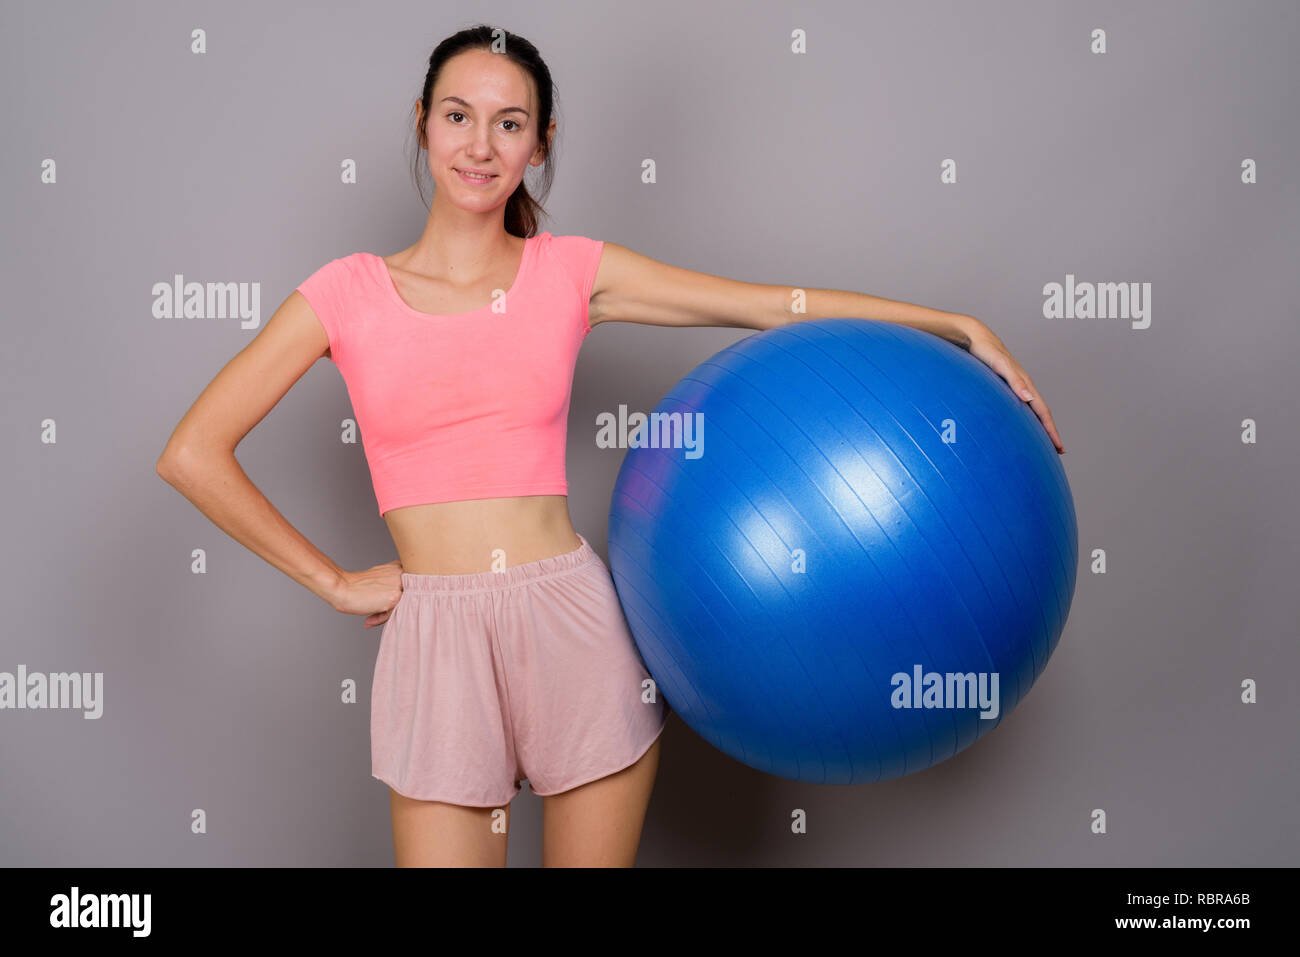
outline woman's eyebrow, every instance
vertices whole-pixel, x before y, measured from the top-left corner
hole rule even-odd
[[[443,98],[440,102],[444,102],[451,101],[472,109],[471,104],[461,98],[454,96],[448,96]],[[499,110],[498,114],[509,112],[518,112],[528,116],[528,111],[521,107],[517,106],[511,106]]]

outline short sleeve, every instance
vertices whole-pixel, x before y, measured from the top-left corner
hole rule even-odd
[[[604,250],[604,239],[589,239],[581,235],[568,235],[564,238],[568,243],[568,250],[573,259],[571,266],[581,299],[581,315],[582,335],[586,336],[591,330],[591,321],[589,311],[591,304],[591,289],[595,284],[595,275],[601,266],[601,255]]]
[[[587,311],[591,305],[591,286],[595,286],[595,274],[601,266],[601,255],[604,250],[604,239],[589,239],[590,245],[584,271],[582,275],[582,323],[585,327],[587,333],[591,332],[591,321]]]
[[[297,287],[297,291],[304,296],[326,332],[330,346],[330,358],[337,363],[342,342],[341,337],[343,317],[346,264],[342,259],[334,259],[318,269]]]

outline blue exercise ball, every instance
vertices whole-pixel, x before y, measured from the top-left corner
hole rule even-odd
[[[787,779],[833,785],[881,781],[920,771],[957,754],[997,726],[1029,692],[1058,643],[1075,590],[1078,538],[1073,500],[1058,454],[1039,419],[1000,376],[963,349],[937,336],[894,323],[847,318],[801,321],[740,339],[687,374],[631,433],[612,497],[608,537],[611,574],[639,651],[668,706],[710,744],[750,767]]]

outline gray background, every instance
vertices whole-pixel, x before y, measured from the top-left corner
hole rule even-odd
[[[996,733],[945,763],[901,780],[851,787],[805,785],[763,775],[714,750],[672,716],[640,853],[640,865],[1293,865],[1297,863],[1297,390],[1297,4],[1285,3],[844,2],[828,3],[316,3],[4,4],[0,43],[3,108],[3,425],[5,446],[2,670],[105,672],[105,716],[92,722],[71,711],[0,711],[0,862],[11,865],[385,865],[393,860],[386,788],[369,775],[368,690],[380,630],[338,613],[225,535],[153,472],[165,438],[204,385],[255,333],[236,322],[153,319],[151,285],[171,278],[261,283],[263,324],[298,282],[330,258],[365,249],[385,256],[414,242],[426,216],[408,176],[406,120],[434,43],[475,21],[498,23],[538,44],[558,83],[560,147],[546,230],[614,240],[665,262],[749,281],[850,289],[979,316],[997,332],[1042,389],[1060,427],[1079,518],[1082,568],[1067,631],[1038,687]],[[337,369],[320,360],[237,450],[242,466],[287,518],[337,561],[353,569],[396,557],[374,503],[361,447],[339,444],[337,428],[351,408]],[[595,447],[595,415],[626,405],[646,412],[690,368],[748,331],[609,323],[585,341],[574,383],[568,460],[573,521],[604,556],[607,506],[623,450]],[[1152,282],[1153,324],[1042,318],[1043,284],[1079,280]],[[541,800],[526,789],[512,804],[511,865],[539,862]],[[359,163],[359,184],[339,184],[341,159]],[[207,55],[189,53],[192,28],[207,29]],[[1257,419],[1259,444],[1241,444],[1240,421]],[[1258,162],[1258,185],[1240,184],[1242,158]],[[358,681],[359,703],[339,703],[340,681]],[[642,158],[658,161],[658,184],[640,183]],[[1244,678],[1259,681],[1259,703],[1239,702]],[[793,28],[808,31],[808,54],[790,54]],[[58,421],[58,444],[39,442],[42,419]],[[790,834],[792,809],[809,813],[808,834]],[[939,183],[940,162],[957,160],[958,184]],[[194,807],[208,812],[208,834],[189,833]],[[1108,834],[1090,833],[1091,809],[1107,811]],[[1092,575],[1088,556],[1105,548],[1109,573]],[[56,186],[39,182],[44,158],[58,161]],[[207,574],[190,573],[193,548],[207,549]],[[1106,55],[1088,49],[1096,27],[1107,30]]]

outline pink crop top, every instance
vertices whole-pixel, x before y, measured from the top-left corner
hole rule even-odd
[[[521,264],[511,287],[491,304],[469,312],[438,315],[419,312],[401,298],[382,257],[362,251],[328,262],[298,286],[327,333],[331,358],[342,374],[358,425],[380,513],[410,505],[510,496],[568,494],[565,460],[567,421],[576,356],[589,330],[588,305],[604,242],[574,235],[554,236],[547,232],[526,239]]]

